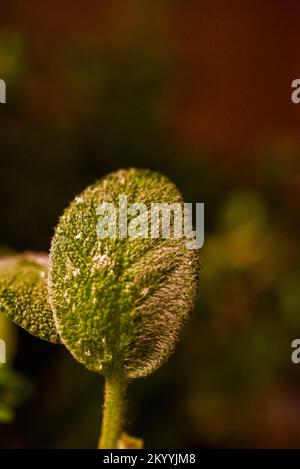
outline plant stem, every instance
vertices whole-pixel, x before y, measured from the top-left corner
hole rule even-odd
[[[99,449],[115,449],[122,430],[126,406],[126,399],[125,399],[127,387],[127,383],[125,379],[117,375],[107,376],[105,380],[105,386],[104,407],[102,425],[101,433],[98,446]]]

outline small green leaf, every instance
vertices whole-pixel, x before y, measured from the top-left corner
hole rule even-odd
[[[144,443],[142,439],[131,436],[124,432],[120,435],[119,441],[118,439],[117,445],[118,449],[143,449]]]
[[[45,254],[40,254],[24,253],[23,255],[7,256],[0,257],[0,313],[4,313],[7,317],[30,333],[44,340],[56,343],[60,341],[54,322],[52,311],[47,299],[48,295],[47,288],[47,280],[48,258]]]
[[[184,203],[176,187],[166,177],[148,170],[129,169],[116,172],[90,186],[71,203],[60,220],[52,244],[50,256],[49,281],[50,300],[62,341],[77,360],[93,371],[105,373],[120,372],[129,378],[145,376],[160,366],[173,351],[183,324],[191,311],[197,290],[199,262],[198,253],[187,248],[185,238],[140,238],[122,237],[100,239],[97,235],[97,225],[99,221],[98,208],[100,203],[107,202],[118,204],[120,194],[128,196],[128,205],[136,202],[143,203],[150,209],[151,203]],[[129,221],[137,219],[133,215]]]

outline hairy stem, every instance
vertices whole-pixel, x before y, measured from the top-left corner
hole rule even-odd
[[[103,414],[102,427],[98,447],[100,449],[113,449],[117,448],[117,443],[122,431],[126,407],[126,399],[127,381],[122,377],[114,375],[106,377],[105,384],[104,409]]]

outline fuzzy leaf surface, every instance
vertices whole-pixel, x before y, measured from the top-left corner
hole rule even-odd
[[[118,237],[101,239],[97,236],[98,212],[99,203],[110,202],[118,206],[120,194],[128,196],[128,205],[138,202],[145,203],[150,215],[151,203],[183,203],[181,195],[174,184],[161,174],[145,170],[129,169],[110,174],[89,187],[73,201],[62,216],[53,239],[50,256],[49,285],[50,300],[62,340],[66,346],[77,360],[93,371],[107,373],[118,370],[129,378],[145,376],[152,372],[164,362],[173,350],[183,325],[192,308],[197,290],[199,262],[198,253],[186,248],[186,239],[182,238],[122,238]],[[136,218],[132,214],[127,223]]]
[[[48,256],[43,254],[26,253],[21,255],[0,256],[0,312],[5,314],[12,321],[33,335],[44,340],[56,343],[61,342],[57,332],[51,308],[47,299],[48,295],[46,279],[48,267]]]

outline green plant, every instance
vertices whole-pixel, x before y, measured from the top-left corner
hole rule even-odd
[[[99,448],[113,448],[129,445],[140,445],[140,442],[132,442],[123,432],[126,403],[126,389],[132,379],[146,376],[157,369],[172,353],[182,327],[193,306],[198,284],[198,253],[187,248],[185,238],[119,237],[99,239],[97,232],[99,202],[116,203],[120,194],[126,194],[130,205],[138,200],[148,207],[153,203],[183,203],[182,197],[175,186],[165,176],[146,170],[129,169],[113,173],[89,187],[71,203],[59,221],[52,243],[48,265],[46,256],[27,253],[17,256],[3,258],[0,264],[0,308],[7,316],[26,330],[42,339],[56,343],[61,341],[76,359],[90,370],[105,375],[105,397],[102,429]],[[138,223],[139,219],[134,213],[129,220]]]
[[[20,373],[13,369],[13,359],[17,346],[17,341],[15,335],[15,326],[2,314],[0,314],[0,338],[6,343],[5,352],[6,364],[0,363],[0,424],[11,423],[14,421],[17,408],[21,406],[26,400],[32,397],[33,391],[30,381]]]

